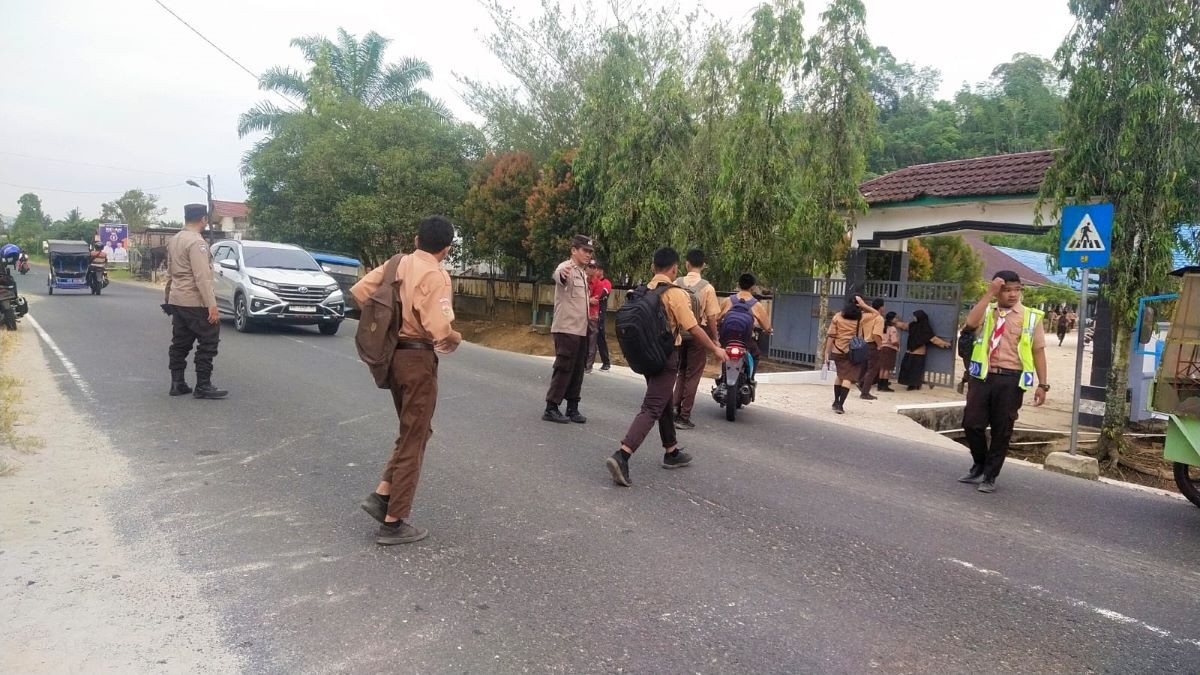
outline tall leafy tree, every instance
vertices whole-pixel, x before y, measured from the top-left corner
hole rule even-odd
[[[1054,137],[1062,125],[1062,94],[1056,82],[1054,65],[1044,58],[1028,54],[1016,54],[1013,61],[996,66],[989,81],[976,89],[966,88],[955,97],[955,106],[961,119],[959,127],[961,154],[968,157],[1053,148]]]
[[[10,231],[10,236],[17,245],[26,250],[34,250],[45,237],[46,229],[50,222],[49,217],[43,212],[40,197],[34,193],[25,193],[18,199],[19,211]]]
[[[461,210],[460,229],[469,258],[486,260],[498,264],[510,278],[525,272],[529,262],[527,244],[526,204],[538,179],[538,171],[531,155],[525,152],[510,152],[498,156],[489,154],[477,166]]]
[[[166,210],[158,206],[158,199],[156,195],[147,193],[140,189],[131,189],[115,200],[102,204],[101,211],[101,220],[105,222],[123,223],[129,226],[131,232],[143,231],[147,228],[157,223]]]
[[[52,225],[52,236],[57,239],[72,240],[91,240],[93,235],[97,233],[98,220],[83,218],[81,211],[76,207],[71,210],[63,220],[57,221]]]
[[[866,64],[873,54],[865,29],[865,8],[860,0],[833,0],[822,15],[822,26],[809,45],[804,68],[811,82],[807,95],[809,151],[803,166],[804,198],[795,218],[799,222],[803,249],[818,271],[828,280],[844,249],[843,245],[858,214],[866,212],[867,205],[858,188],[865,174],[867,153],[874,137],[876,110],[870,92]],[[819,336],[824,334],[828,316],[828,283],[822,285],[819,301]]]
[[[797,212],[800,194],[800,173],[796,158],[804,151],[799,115],[789,104],[798,86],[804,57],[803,6],[799,0],[779,0],[757,8],[743,37],[743,53],[737,65],[737,105],[723,141],[720,171],[714,195],[715,230],[720,242],[716,266],[729,275],[752,270],[771,283],[787,282],[795,272],[797,260],[803,259]]]
[[[449,114],[445,106],[420,88],[420,83],[431,78],[432,72],[428,63],[418,58],[404,57],[393,63],[385,63],[385,53],[391,41],[371,30],[361,40],[339,27],[336,41],[317,35],[294,38],[290,44],[301,51],[305,59],[315,67],[322,52],[329,62],[329,82],[338,96],[375,108],[390,104],[416,105],[432,109],[445,117]],[[289,67],[273,67],[262,74],[259,81],[260,88],[278,93],[302,103],[305,112],[312,113],[314,83],[312,70],[306,74]],[[240,116],[238,126],[239,137],[257,131],[277,132],[285,119],[298,112],[283,108],[265,99]]]
[[[562,260],[571,240],[584,218],[580,197],[573,170],[576,151],[568,150],[557,154],[546,162],[526,204],[528,234],[525,242],[538,278],[548,278],[557,264]]]
[[[1200,144],[1197,104],[1200,99],[1200,70],[1196,66],[1200,45],[1200,15],[1193,0],[1125,0],[1118,2],[1071,0],[1070,6],[1077,23],[1059,50],[1063,78],[1070,81],[1059,153],[1044,183],[1042,196],[1057,207],[1098,199],[1113,203],[1115,210],[1109,277],[1103,291],[1112,308],[1112,323],[1099,329],[1113,332],[1113,362],[1108,374],[1106,408],[1099,447],[1102,460],[1119,462],[1128,410],[1126,398],[1130,337],[1139,297],[1160,291],[1166,284],[1179,222],[1194,222],[1200,214],[1199,170],[1196,149]]]

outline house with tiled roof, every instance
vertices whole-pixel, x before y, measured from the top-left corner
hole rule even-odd
[[[250,219],[250,211],[248,205],[243,202],[228,201],[213,199],[212,204],[212,211],[213,229],[219,231],[225,239],[238,239],[249,238],[251,228]]]

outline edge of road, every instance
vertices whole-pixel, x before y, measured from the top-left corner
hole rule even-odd
[[[175,553],[153,529],[122,535],[117,530],[114,514],[120,512],[121,493],[132,478],[128,460],[114,448],[89,412],[73,404],[62,387],[82,384],[76,375],[70,384],[51,366],[50,358],[66,359],[42,330],[22,331],[11,362],[20,364],[22,433],[42,438],[43,446],[23,456],[17,472],[0,478],[0,531],[4,532],[0,562],[10,583],[0,585],[0,606],[7,607],[4,632],[0,639],[0,672],[84,672],[101,667],[118,672],[240,672],[245,668],[239,656],[229,650],[221,636],[219,618],[207,602],[195,578],[184,572]],[[68,486],[87,486],[78,496],[62,492]],[[62,649],[67,638],[72,648]]]

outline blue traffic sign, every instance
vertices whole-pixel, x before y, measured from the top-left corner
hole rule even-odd
[[[1109,265],[1111,246],[1111,235],[1113,219],[1113,204],[1104,203],[1084,206],[1074,206],[1064,207],[1062,211],[1059,256],[1059,266],[1063,268],[1103,268]]]

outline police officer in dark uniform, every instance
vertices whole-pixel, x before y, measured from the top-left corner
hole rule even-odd
[[[220,326],[220,318],[216,303],[211,257],[207,243],[201,235],[207,221],[207,207],[202,204],[185,205],[185,227],[169,241],[167,246],[168,278],[163,309],[172,319],[173,334],[169,354],[169,363],[172,379],[170,396],[191,394],[198,399],[223,399],[228,392],[214,387],[211,382],[213,362],[218,350]],[[194,391],[187,383],[185,377],[187,357],[195,343],[196,351],[194,359],[197,381]]]

